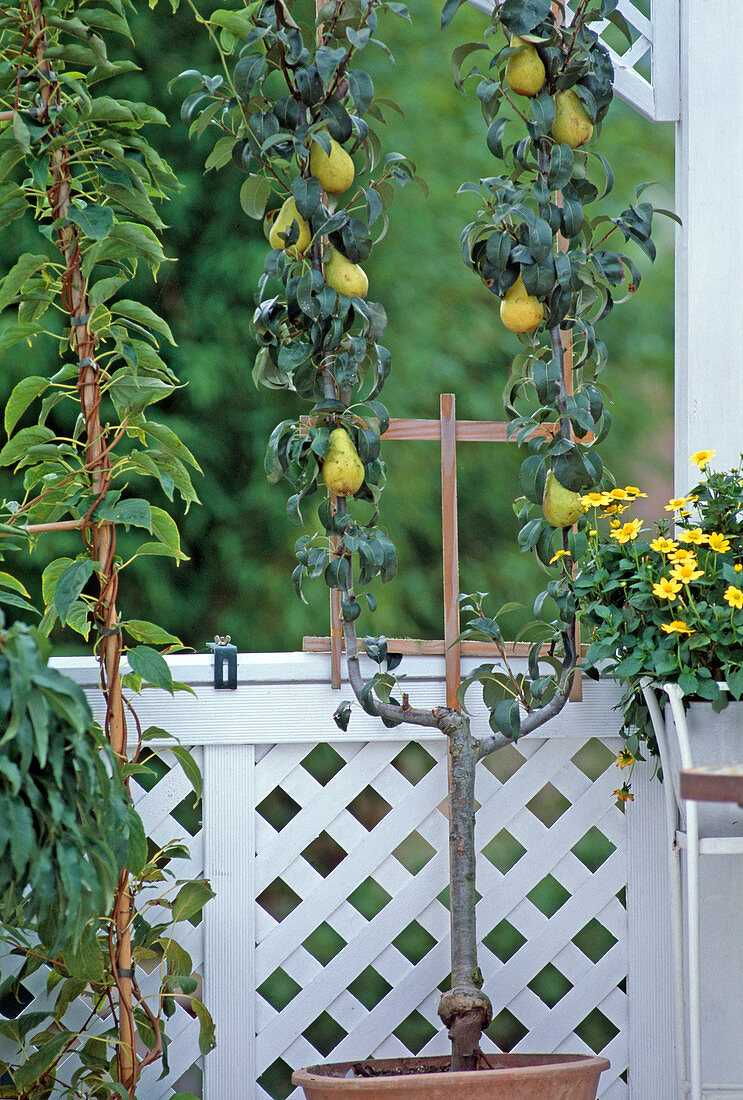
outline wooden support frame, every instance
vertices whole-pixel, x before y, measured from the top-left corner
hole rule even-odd
[[[459,709],[457,694],[461,681],[461,657],[499,657],[502,653],[494,643],[454,643],[460,629],[459,612],[459,568],[456,451],[457,442],[509,443],[507,422],[491,421],[460,421],[456,419],[456,399],[454,393],[440,394],[440,419],[393,418],[382,438],[385,442],[399,440],[440,442],[441,451],[442,549],[443,562],[444,638],[437,640],[405,639],[387,639],[390,651],[403,654],[443,655],[445,660],[447,706]],[[330,638],[310,636],[303,639],[303,652],[331,652],[331,688],[339,690],[342,682],[341,659],[343,648],[340,595],[337,589],[332,589],[330,595]],[[530,647],[527,643],[509,643],[504,646],[507,656],[527,657]],[[576,674],[571,700],[580,701],[580,680]],[[552,425],[544,425],[533,434],[549,435]]]

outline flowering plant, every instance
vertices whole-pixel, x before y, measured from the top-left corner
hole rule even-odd
[[[623,768],[641,756],[641,743],[646,740],[651,753],[656,749],[640,691],[643,676],[678,683],[686,695],[710,701],[721,710],[730,698],[743,698],[743,460],[731,471],[714,472],[709,464],[715,452],[707,449],[690,456],[704,478],[687,496],[670,500],[665,507],[667,514],[650,533],[641,520],[632,518],[632,504],[644,494],[634,485],[582,496],[586,517],[585,539],[573,583],[587,645],[585,660],[587,674],[597,676],[596,668],[610,672],[628,689],[623,700],[625,747],[617,762]],[[631,797],[626,782],[618,797]],[[727,681],[728,693],[721,691],[719,681]]]

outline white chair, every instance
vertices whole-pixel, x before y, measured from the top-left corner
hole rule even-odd
[[[674,995],[677,1085],[679,1099],[703,1100],[704,1093],[733,1093],[743,1097],[743,1085],[702,1084],[701,983],[699,912],[699,858],[703,855],[743,855],[743,836],[700,836],[698,802],[688,801],[682,809],[675,773],[679,770],[677,757],[680,752],[681,769],[694,767],[682,691],[677,684],[656,685],[648,681],[643,686],[643,692],[653,725],[663,769],[671,901],[674,968]],[[687,884],[686,899],[688,974],[684,961],[683,923],[680,854],[683,848],[687,853]],[[673,716],[678,744],[676,753],[672,752],[663,711],[656,693],[660,688],[668,698]],[[689,1022],[689,1039],[687,1045],[686,1022],[687,1006]]]

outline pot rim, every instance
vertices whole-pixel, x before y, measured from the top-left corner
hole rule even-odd
[[[565,1054],[525,1054],[505,1055],[500,1052],[493,1052],[493,1057],[513,1059],[513,1064],[489,1067],[472,1071],[433,1071],[415,1076],[429,1078],[432,1085],[444,1080],[457,1084],[464,1084],[471,1079],[473,1073],[496,1071],[507,1081],[521,1079],[527,1074],[530,1079],[554,1073],[556,1066],[577,1074],[588,1069],[596,1069],[599,1074],[610,1067],[610,1060],[599,1055]],[[371,1078],[357,1077],[339,1077],[313,1072],[323,1066],[350,1069],[356,1064],[373,1063],[380,1067],[397,1063],[432,1063],[449,1060],[450,1055],[384,1059],[356,1059],[351,1061],[322,1063],[297,1070],[292,1073],[292,1083],[296,1085],[325,1085],[333,1081],[349,1083],[367,1081],[380,1084],[411,1080],[410,1074],[393,1074]],[[538,1064],[529,1064],[531,1058],[543,1058],[548,1060]]]

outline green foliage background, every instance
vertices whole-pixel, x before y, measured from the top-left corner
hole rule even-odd
[[[162,269],[156,285],[143,276],[141,290],[170,324],[179,346],[164,353],[187,387],[160,412],[198,458],[205,475],[196,485],[203,504],[182,520],[183,548],[191,560],[177,568],[165,559],[145,558],[131,569],[119,600],[125,616],[154,619],[199,651],[215,633],[230,633],[240,650],[298,650],[303,634],[328,634],[325,585],[308,586],[309,606],[299,603],[290,584],[296,528],[286,516],[284,487],[269,486],[262,469],[265,446],[273,424],[298,412],[291,394],[255,390],[250,375],[255,350],[249,332],[255,286],[268,248],[260,224],[245,218],[237,197],[244,175],[230,165],[218,175],[202,173],[207,140],[192,144],[178,115],[179,97],[166,92],[169,80],[188,67],[217,72],[205,36],[197,36],[187,7],[174,16],[138,5],[133,49],[123,42],[121,52],[134,57],[142,71],[119,80],[119,94],[152,103],[169,115],[171,129],[150,135],[181,178],[183,189],[165,211],[167,254],[179,260]],[[393,416],[437,417],[440,392],[455,392],[460,419],[502,419],[501,393],[517,340],[498,321],[498,301],[461,262],[459,232],[474,214],[475,197],[454,195],[461,181],[491,174],[495,164],[484,145],[484,127],[474,96],[464,98],[453,88],[449,58],[455,44],[480,37],[485,16],[465,6],[445,33],[439,30],[439,0],[422,0],[411,7],[413,25],[388,17],[384,35],[398,62],[393,70],[380,50],[367,53],[379,93],[400,102],[406,117],[389,116],[387,148],[398,148],[412,158],[431,191],[427,200],[412,186],[399,193],[391,213],[389,234],[366,266],[375,299],[385,304],[390,322],[385,338],[394,362],[384,398]],[[671,479],[673,226],[659,218],[655,230],[659,258],[634,299],[601,324],[611,359],[602,380],[610,387],[615,425],[601,453],[619,481],[656,488]],[[401,570],[392,584],[376,591],[381,606],[373,618],[362,612],[361,632],[436,638],[441,635],[439,453],[436,444],[392,442],[383,448],[390,474],[381,517],[397,547]],[[532,555],[520,555],[511,505],[518,489],[519,459],[513,444],[469,444],[458,449],[461,589],[490,591],[496,604],[515,597],[525,602],[542,587]],[[658,180],[650,199],[659,206],[672,206],[673,126],[649,123],[616,99],[604,124],[599,146],[614,167],[617,181],[607,209],[616,214],[632,199],[637,182]],[[46,363],[25,349],[13,349],[1,363],[0,401],[23,374],[54,372],[53,348]],[[48,536],[18,574],[33,591],[46,561],[78,551],[77,536]],[[0,274],[31,242],[30,229],[18,220],[0,237]],[[75,650],[80,642],[66,635],[59,647]],[[0,493],[15,495],[4,473]],[[203,15],[223,5],[222,0],[201,7]]]

